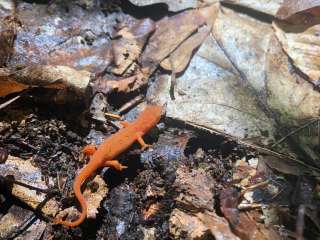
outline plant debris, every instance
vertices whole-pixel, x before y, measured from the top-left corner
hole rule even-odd
[[[26,1],[0,0],[0,139],[0,239],[89,239],[314,239],[320,236],[319,211],[320,207],[319,102],[319,12],[320,4],[318,0],[266,1],[234,0],[175,1],[159,0],[120,0]],[[140,138],[125,151],[117,153],[116,160],[104,155],[101,159],[118,161],[127,168],[120,172],[104,165],[82,183],[82,192],[88,205],[85,221],[72,228],[56,224],[55,219],[72,221],[78,218],[81,208],[73,187],[75,178],[92,157],[84,155],[83,148],[90,143],[91,155],[107,138],[120,131],[124,133],[111,146],[113,150],[122,149],[128,139],[135,141],[139,132],[126,133],[126,129],[148,105],[160,105],[163,110],[161,120],[156,123],[148,121],[154,117],[152,112],[145,116],[143,126],[156,125],[142,136],[147,148]]]

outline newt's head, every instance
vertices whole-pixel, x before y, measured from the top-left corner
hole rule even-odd
[[[139,116],[137,120],[140,130],[141,131],[145,133],[149,131],[151,129],[160,121],[163,109],[163,107],[158,105],[148,105],[144,110]]]

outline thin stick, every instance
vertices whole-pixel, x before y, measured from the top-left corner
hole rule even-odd
[[[169,60],[171,67],[171,72],[172,70],[171,77],[170,90],[170,94],[171,100],[175,100],[174,91],[176,84],[176,72],[173,59],[172,56],[172,55],[169,56]]]
[[[139,95],[134,98],[128,102],[123,105],[118,111],[119,114],[123,114],[123,113],[128,111],[128,109],[130,109],[134,106],[143,101],[144,97],[144,95],[140,94],[142,95]]]
[[[11,99],[0,105],[0,110],[6,107],[21,97],[21,95],[19,95]]]
[[[117,115],[118,114],[109,113],[105,113],[106,116],[117,119],[121,119],[121,116]]]
[[[3,179],[4,181],[9,182],[14,184],[19,185],[23,187],[28,188],[32,190],[33,190],[45,193],[52,193],[56,192],[51,189],[43,189],[30,185],[14,180],[7,177],[0,176],[0,179]]]
[[[186,121],[187,124],[191,126],[205,130],[216,134],[221,135],[229,139],[245,146],[250,147],[260,152],[261,153],[265,153],[278,157],[282,159],[289,159],[304,166],[317,172],[319,172],[320,170],[320,169],[312,166],[308,165],[302,161],[296,158],[289,155],[283,154],[258,145],[252,144],[247,142],[240,139],[227,134],[221,131],[216,130],[202,125],[193,123],[189,121]]]
[[[319,121],[319,118],[314,118],[316,119],[313,119],[296,129],[292,131],[283,137],[271,146],[272,149],[274,147],[286,140],[287,138],[303,129],[317,121]]]

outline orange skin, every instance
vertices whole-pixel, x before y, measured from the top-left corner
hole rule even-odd
[[[119,130],[119,131],[108,138],[101,144],[97,150],[91,145],[85,147],[84,152],[92,156],[89,162],[81,171],[74,181],[73,188],[75,195],[79,202],[82,210],[80,217],[76,220],[71,222],[58,219],[54,219],[54,224],[62,224],[69,227],[75,227],[81,224],[87,216],[87,205],[84,197],[81,192],[81,187],[87,178],[100,168],[105,167],[112,167],[119,171],[127,168],[114,159],[128,149],[137,140],[144,149],[150,146],[143,141],[142,136],[155,126],[160,120],[163,107],[155,105],[148,105],[145,109],[133,123],[125,122],[119,122],[125,127]]]

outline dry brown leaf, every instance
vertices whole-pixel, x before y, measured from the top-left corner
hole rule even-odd
[[[140,61],[143,67],[147,69],[148,72],[152,73],[164,58],[165,58],[183,42],[187,38],[195,31],[201,26],[205,24],[206,20],[200,12],[199,10],[189,10],[176,15],[169,18],[167,17],[162,19],[156,23],[156,29],[154,33],[151,37],[147,46],[145,50],[142,54]]]
[[[239,240],[239,238],[233,234],[227,222],[224,218],[220,217],[213,213],[208,211],[201,212],[194,214],[189,214],[185,212],[178,209],[174,209],[171,214],[169,221],[169,229],[170,233],[174,236],[174,239],[202,239],[211,238],[208,236],[212,236],[216,239],[226,239]]]
[[[220,3],[218,2],[214,4],[212,4],[207,7],[199,8],[199,12],[206,20],[206,25],[210,27],[210,28],[213,27],[214,24],[217,18],[220,11]]]
[[[124,28],[117,32],[116,37],[120,37],[122,38],[112,41],[112,48],[114,60],[116,67],[112,71],[114,74],[123,75],[124,73],[135,60],[140,56],[142,48],[143,48],[147,39],[151,33],[155,30],[155,26],[154,22],[150,19],[145,19],[140,21],[133,26],[129,30],[128,28]]]
[[[102,92],[106,94],[113,91],[118,92],[129,92],[133,91],[146,84],[148,79],[144,73],[137,73],[137,74],[127,78],[116,80],[102,79],[98,79],[96,82],[92,83],[93,92]]]
[[[320,14],[320,0],[284,0],[283,4],[281,6],[278,11],[276,15],[277,18],[281,19],[285,19],[290,17],[295,14],[310,10],[314,13],[316,13]]]
[[[20,92],[28,88],[30,87],[24,84],[19,83],[15,81],[9,80],[3,80],[3,79],[0,75],[0,97],[4,97],[12,93]]]
[[[157,212],[161,209],[162,205],[159,203],[155,203],[151,204],[148,208],[143,210],[143,219],[146,220],[147,220],[157,214]]]
[[[187,39],[168,57],[161,62],[161,67],[167,70],[174,70],[176,74],[184,70],[189,62],[195,49],[199,47],[202,43],[208,36],[211,30],[211,28],[207,26],[204,26],[196,33]],[[175,66],[170,66],[173,64]]]
[[[314,23],[309,27],[310,23],[306,24],[304,22],[300,23],[296,22],[289,22],[275,21],[273,25],[277,37],[281,43],[283,48],[292,59],[295,65],[313,81],[320,81],[320,34],[319,36],[320,28],[320,16],[313,16],[309,15],[310,20]],[[298,15],[296,19],[300,18]]]
[[[241,239],[247,240],[262,239],[260,240],[275,239],[281,239],[276,233],[271,230],[273,229],[268,229],[263,225],[256,222],[253,218],[254,211],[251,215],[251,212],[241,212],[237,209],[240,197],[240,193],[237,190],[232,188],[228,188],[223,190],[220,194],[220,207],[222,212],[225,217],[229,222],[234,231]]]
[[[80,95],[84,94],[90,81],[91,73],[83,70],[79,71],[69,67],[65,66],[43,65],[32,65],[19,70],[9,69],[0,68],[0,97],[3,97],[11,93],[20,91],[27,88],[32,87],[41,87],[62,89],[67,88],[71,89]]]

